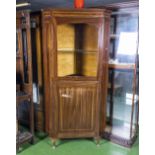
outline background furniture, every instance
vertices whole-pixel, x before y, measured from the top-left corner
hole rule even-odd
[[[42,39],[41,16],[41,12],[34,12],[30,14],[31,22],[31,37],[32,55],[32,65],[33,71],[32,69],[33,79],[33,96],[34,110],[35,128],[36,130],[41,131],[45,131],[45,124],[44,101],[44,92],[43,83],[44,85],[43,76],[43,60],[42,43]]]
[[[31,49],[31,45],[30,26],[30,19],[29,12],[25,11],[21,11],[23,12],[17,12],[16,17],[16,66],[16,80],[17,88],[16,95],[17,105],[16,103],[17,109],[17,115],[18,123],[22,125],[26,125],[30,127],[30,132],[24,132],[18,131],[17,138],[17,147],[18,149],[19,145],[25,142],[30,140],[33,141],[34,123],[34,116],[33,118],[34,113],[33,109],[32,92],[32,70]],[[20,128],[18,125],[18,130],[20,130]]]
[[[17,117],[17,137],[16,137],[17,139],[16,140],[17,150],[19,150],[19,147],[24,143],[29,142],[33,143],[34,141],[34,118],[33,116],[34,112],[33,108],[32,95],[25,93],[26,92],[17,91],[16,94],[16,101]],[[30,127],[29,131],[21,131],[20,128],[18,121],[19,107],[22,102],[25,102],[23,101],[27,101],[26,103],[28,104],[29,108],[29,115]]]
[[[138,127],[138,111],[139,101],[138,96],[139,92],[138,87],[138,32],[138,7],[137,3],[130,3],[123,5],[123,3],[110,5],[107,7],[113,10],[111,17],[111,33],[110,37],[109,60],[109,88],[107,89],[108,93],[107,100],[107,125],[105,129],[104,137],[112,141],[122,145],[130,147],[136,139]]]
[[[43,58],[44,68],[45,94],[46,130],[52,138],[52,141],[54,145],[58,138],[70,138],[93,137],[99,141],[99,132],[104,130],[105,126],[105,109],[108,72],[108,40],[107,40],[109,32],[110,12],[104,9],[82,9],[78,10],[74,9],[67,10],[57,10],[47,9],[42,12],[43,40]]]
[[[31,47],[31,41],[30,24],[30,19],[29,12],[25,11],[21,12],[17,12],[16,17],[16,40],[17,38],[16,43],[16,72],[17,78],[16,80],[17,84],[21,84],[22,86],[21,89],[30,94],[32,94],[32,64]],[[22,85],[23,83],[25,85]]]

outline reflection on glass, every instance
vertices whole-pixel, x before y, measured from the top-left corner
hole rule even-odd
[[[136,54],[137,46],[137,33],[135,32],[121,32],[120,35],[119,39],[119,43],[117,51],[117,54],[128,55],[134,55]]]
[[[68,76],[96,76],[97,72],[97,61],[98,41],[98,30],[96,26],[95,25],[79,24],[61,24],[63,25],[58,25],[57,32],[57,38],[58,58],[58,75],[59,77]]]
[[[138,33],[137,35],[138,29],[138,13],[133,11],[133,14],[129,13],[123,14],[118,14],[114,16],[113,17],[111,29],[112,38],[111,40],[111,44],[110,46],[112,47],[109,52],[114,54],[110,54],[110,58],[116,60],[120,63],[135,63],[135,59],[137,51]],[[116,24],[116,28],[115,26]]]
[[[137,76],[135,83],[136,86],[134,98],[134,105],[133,116],[132,129],[132,133],[131,137],[134,137],[135,133],[136,135],[137,129],[138,117],[139,113],[138,110],[139,106],[138,108],[139,100],[139,83],[138,85],[139,73],[137,69],[136,78]]]
[[[28,83],[28,55],[27,51],[28,53],[27,48],[27,40],[26,29],[23,29],[22,32],[22,39],[23,53],[23,62],[24,66],[23,64],[24,68],[24,82],[27,83]]]
[[[111,133],[114,135],[118,135],[123,138],[128,139],[130,139],[130,127],[131,119],[132,107],[133,89],[133,72],[131,71],[120,71],[115,70],[114,75],[114,85],[113,90],[109,91],[108,97],[108,101],[107,106],[108,104],[108,110],[110,111],[109,106],[110,108],[110,99],[111,91],[113,91],[113,109],[111,121],[112,128],[111,129]],[[111,114],[108,114],[108,118],[110,115]]]
[[[135,79],[138,84],[138,76],[135,77],[134,73],[135,71],[135,67],[137,54],[138,40],[138,14],[137,9],[133,8],[135,9],[129,10],[119,10],[118,12],[114,12],[111,18],[111,29],[110,46],[109,59],[110,57],[109,64],[113,67],[109,67],[109,84],[108,88],[107,107],[107,124],[105,132],[113,135],[122,139],[130,140],[135,134],[137,126],[138,96],[137,83],[135,87]],[[134,88],[136,88],[136,93],[134,89]]]
[[[139,95],[135,94],[134,99],[134,103],[133,116],[132,128],[132,132],[131,135],[132,133],[131,137],[135,137],[134,136],[136,133],[137,124],[138,110],[138,96]]]

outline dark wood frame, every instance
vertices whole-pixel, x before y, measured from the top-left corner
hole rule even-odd
[[[44,94],[43,77],[43,60],[42,43],[42,35],[41,12],[39,11],[40,12],[35,12],[30,14],[31,22],[31,34],[32,54],[32,65],[34,70],[33,71],[33,81],[37,84],[38,96],[38,100],[37,104],[34,104],[35,120],[35,129],[39,131],[45,131],[45,124],[44,101]]]
[[[62,138],[88,137],[99,137],[99,133],[103,132],[105,127],[105,121],[106,111],[105,107],[107,91],[108,71],[108,41],[109,30],[110,16],[110,11],[103,9],[82,9],[78,10],[74,9],[66,9],[57,10],[47,9],[42,12],[43,42],[43,51],[44,73],[44,78],[45,84],[44,82],[45,98],[46,130],[53,139]],[[100,36],[99,40],[103,40],[103,42],[100,42],[99,49],[99,57],[98,64],[99,62],[97,77],[57,77],[57,54],[56,31],[57,23],[94,23],[102,25],[101,33],[102,35],[104,31],[104,36]],[[90,134],[86,132],[81,134],[80,133],[76,135],[70,134],[64,135],[66,134],[58,134],[58,126],[57,122],[58,116],[57,105],[56,103],[58,102],[56,96],[58,92],[58,85],[62,85],[66,83],[71,86],[73,86],[73,80],[77,82],[74,86],[80,84],[80,86],[89,84],[94,83],[99,89],[98,96],[99,94],[99,102],[98,106],[96,110],[97,116],[95,116],[96,122],[97,123],[94,131],[95,135],[94,134]],[[49,44],[48,38],[51,42]],[[80,82],[84,82],[83,84]],[[55,143],[55,139],[54,141],[53,143]]]
[[[17,12],[16,17],[16,28],[18,32],[19,51],[18,54],[16,56],[16,71],[20,73],[22,78],[22,84],[21,89],[29,94],[32,94],[32,64],[31,47],[31,40],[30,23],[30,16],[28,11],[19,11],[21,12]],[[22,32],[21,32],[23,28],[26,30],[27,42],[27,47],[28,63],[28,81],[26,84],[24,81],[24,75],[23,58],[24,57],[23,54],[22,37]],[[26,21],[23,24],[22,20]]]

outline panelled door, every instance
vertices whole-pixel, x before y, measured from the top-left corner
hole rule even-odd
[[[60,137],[80,137],[85,135],[83,134],[87,134],[89,138],[90,137],[94,137],[96,133],[95,134],[95,130],[98,125],[98,110],[99,106],[98,95],[98,83],[96,82],[85,82],[81,81],[77,82],[75,81],[69,82],[63,81],[65,82],[58,82],[57,87],[57,98],[57,103],[59,108],[58,112],[59,126],[59,132],[58,132]]]

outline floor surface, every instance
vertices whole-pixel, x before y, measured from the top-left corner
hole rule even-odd
[[[19,155],[139,155],[139,143],[137,138],[137,140],[131,149],[120,146],[111,142],[105,140],[101,140],[100,142],[100,146],[98,148],[95,143],[92,139],[80,139],[68,140],[64,140],[58,141],[56,149],[52,149],[52,146],[51,141],[49,137],[43,137],[41,138],[35,137],[35,144],[33,145],[27,144],[23,146],[22,147],[19,153],[16,154]]]

